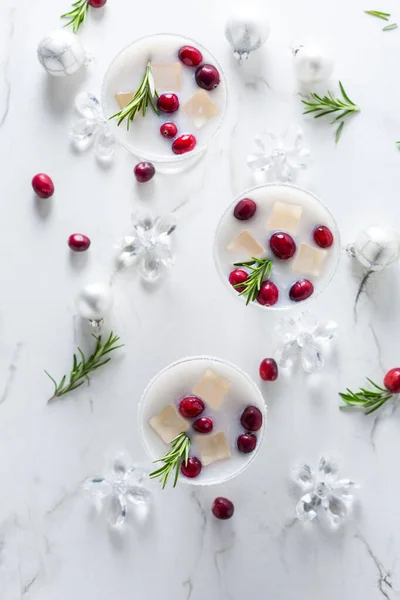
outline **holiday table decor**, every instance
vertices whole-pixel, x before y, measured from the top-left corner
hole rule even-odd
[[[234,511],[234,506],[232,502],[228,499],[224,497],[217,497],[214,501],[212,505],[212,513],[217,519],[222,520],[227,520],[233,517]]]
[[[89,58],[77,35],[64,29],[58,29],[45,36],[38,45],[37,52],[38,59],[48,74],[52,76],[59,77],[72,75],[88,64]]]
[[[371,413],[378,409],[396,394],[400,394],[400,368],[394,368],[387,372],[384,378],[384,389],[367,377],[367,380],[373,389],[360,388],[356,393],[347,388],[345,393],[338,393],[345,403],[345,406],[341,406],[342,409],[353,408],[364,410],[366,415]]]
[[[236,8],[228,18],[225,27],[225,36],[232,47],[235,58],[241,61],[248,58],[250,54],[264,45],[268,38],[270,31],[270,24],[265,12],[248,5],[243,5]]]
[[[100,282],[90,282],[81,288],[76,298],[75,302],[78,313],[83,319],[87,319],[92,327],[98,332],[101,328],[105,318],[108,314],[113,304],[113,294],[110,285]]]
[[[68,19],[68,21],[64,27],[71,26],[74,33],[77,33],[79,29],[85,22],[89,8],[89,6],[96,8],[101,8],[106,4],[107,0],[78,0],[72,4],[72,9],[68,12],[60,16],[63,19]]]
[[[32,182],[32,187],[37,196],[42,199],[46,199],[51,197],[54,193],[54,184],[51,178],[46,174],[42,173],[38,173],[33,177]]]
[[[356,258],[364,267],[370,271],[382,271],[399,261],[400,255],[400,237],[398,233],[391,229],[382,226],[372,225],[361,231],[354,242],[346,246],[346,251],[352,258]]]
[[[109,160],[113,157],[116,146],[116,141],[114,136],[110,131],[109,125],[103,115],[99,101],[94,94],[87,92],[81,92],[75,99],[75,109],[79,116],[75,121],[70,128],[70,133],[74,146],[80,151],[84,151],[93,146],[96,157],[100,160]]]
[[[171,441],[171,450],[169,450],[164,457],[153,462],[157,463],[165,463],[150,474],[150,478],[156,478],[160,480],[162,484],[162,489],[164,489],[171,475],[173,476],[173,487],[177,487],[176,486],[181,468],[185,469],[188,465],[190,445],[190,440],[185,433],[182,432]]]
[[[301,45],[293,49],[294,59],[294,67],[297,78],[301,83],[310,85],[323,82],[328,80],[332,74],[334,65],[333,59],[327,51],[315,45]]]

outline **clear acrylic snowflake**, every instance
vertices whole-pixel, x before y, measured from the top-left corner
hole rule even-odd
[[[156,217],[143,213],[133,214],[133,234],[123,238],[119,246],[119,261],[122,266],[129,266],[137,263],[142,276],[146,281],[153,282],[157,280],[166,268],[171,267],[176,260],[171,248],[171,235],[176,228],[176,223],[174,218],[171,214],[164,217]]]
[[[256,173],[264,173],[268,181],[278,181],[288,183],[295,182],[300,171],[307,169],[311,161],[311,155],[309,150],[304,146],[303,133],[301,128],[290,127],[286,132],[279,136],[269,131],[263,134],[256,136],[254,140],[259,151],[248,155],[247,160],[247,164],[252,171]]]
[[[296,466],[293,470],[292,475],[295,482],[304,492],[296,506],[296,517],[303,522],[314,520],[318,518],[318,522],[332,529],[338,528],[348,517],[354,500],[353,491],[360,486],[350,479],[338,479],[338,466],[334,460],[321,456],[316,471],[306,464]]]
[[[100,104],[98,100],[93,94],[86,92],[82,92],[75,98],[75,108],[80,117],[75,120],[70,129],[70,135],[77,150],[84,152],[94,145],[94,151],[97,158],[102,161],[110,160],[114,154],[116,146],[116,141],[114,135],[110,132],[108,124],[102,113]]]
[[[337,324],[331,320],[324,322],[319,322],[316,316],[307,311],[292,317],[286,317],[276,328],[277,333],[282,343],[275,355],[275,359],[280,367],[290,369],[299,363],[306,372],[313,373],[321,369],[324,365],[323,347],[335,337],[337,332]]]
[[[134,505],[149,506],[152,501],[152,494],[146,486],[147,482],[149,481],[148,474],[144,469],[133,466],[129,456],[124,453],[119,453],[112,462],[111,466],[104,476],[98,476],[87,479],[84,485],[84,491],[86,496],[93,501],[97,509],[106,513],[108,521],[110,525],[119,527],[123,525],[126,521],[129,503]]]

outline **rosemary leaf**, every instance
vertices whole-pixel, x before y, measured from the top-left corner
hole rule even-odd
[[[399,28],[398,27],[397,23],[391,23],[383,28],[382,31],[388,31],[393,30],[397,28]]]
[[[165,488],[172,473],[174,473],[173,487],[175,488],[179,477],[179,473],[182,462],[184,462],[186,466],[189,455],[190,444],[191,444],[190,440],[185,433],[181,433],[172,440],[171,444],[172,448],[164,457],[153,462],[155,463],[164,462],[163,466],[150,473],[149,477],[153,479],[155,478],[159,479],[162,484],[162,489]]]
[[[342,120],[338,127],[336,131],[335,137],[335,141],[336,145],[339,141],[342,133],[342,131],[345,123]]]
[[[61,14],[61,18],[69,20],[65,25],[65,27],[72,26],[73,32],[77,33],[80,27],[84,24],[88,10],[89,5],[87,0],[78,0],[72,4],[72,10],[62,15]]]
[[[350,407],[363,409],[366,415],[370,414],[379,408],[390,399],[393,395],[389,390],[382,388],[368,378],[367,379],[368,381],[377,391],[361,388],[356,393],[346,388],[346,393],[339,393],[339,395],[345,403],[345,405],[339,408],[348,408]]]
[[[269,259],[265,259],[252,257],[251,261],[234,263],[234,266],[247,268],[250,272],[248,279],[245,282],[234,285],[235,288],[241,287],[245,288],[238,294],[241,296],[246,296],[246,306],[252,301],[256,300],[258,294],[264,281],[269,279],[272,271],[272,261]]]
[[[383,12],[374,10],[365,10],[364,13],[370,15],[387,21],[391,15],[388,13]]]

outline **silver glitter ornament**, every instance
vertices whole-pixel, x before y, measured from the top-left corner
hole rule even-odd
[[[80,291],[76,299],[76,307],[79,314],[83,319],[88,319],[93,326],[97,328],[101,326],[111,307],[113,302],[113,294],[109,285],[102,283],[96,282],[87,284]]]
[[[249,8],[244,6],[236,9],[228,19],[225,28],[225,36],[232,47],[236,58],[240,60],[247,59],[250,53],[260,48],[267,41],[270,31],[270,25],[267,16],[254,8]]]
[[[38,59],[48,74],[57,77],[62,77],[71,75],[75,73],[89,62],[89,58],[77,35],[64,29],[59,29],[50,33],[43,38],[39,44],[37,51]]]
[[[393,230],[375,225],[368,227],[359,234],[354,242],[346,247],[346,249],[349,255],[356,258],[363,266],[372,271],[381,271],[399,261],[400,255],[400,236]]]

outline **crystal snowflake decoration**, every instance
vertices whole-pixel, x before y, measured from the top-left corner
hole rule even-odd
[[[303,312],[296,316],[284,318],[277,328],[277,332],[282,340],[282,344],[276,353],[275,358],[280,367],[290,369],[294,367],[296,363],[300,362],[304,370],[309,373],[313,373],[321,369],[324,365],[323,346],[334,338],[337,332],[337,324],[332,320],[319,323],[315,315],[308,312]]]
[[[106,512],[110,525],[119,527],[125,523],[127,516],[129,503],[139,506],[145,507],[150,505],[152,501],[152,493],[147,489],[146,484],[148,480],[148,473],[141,468],[133,466],[128,456],[124,453],[119,453],[112,462],[111,467],[105,476],[98,476],[90,478],[84,483],[84,492],[94,503],[98,510]]]
[[[277,181],[289,183],[296,181],[299,171],[307,169],[311,161],[311,156],[310,152],[304,145],[302,129],[291,127],[279,137],[270,131],[255,137],[255,143],[259,151],[247,156],[247,164],[254,173],[264,173],[268,181]]]
[[[172,215],[161,217],[154,217],[144,213],[133,215],[133,235],[124,237],[119,246],[119,261],[122,266],[129,266],[136,263],[138,264],[142,277],[147,281],[152,282],[156,281],[167,267],[171,267],[175,263],[175,258],[171,248],[171,235],[176,228],[176,222]]]
[[[336,462],[330,459],[321,456],[317,470],[313,470],[310,466],[306,464],[295,467],[292,474],[295,483],[305,492],[296,505],[296,517],[303,522],[315,520],[317,517],[319,522],[333,529],[337,528],[345,521],[349,514],[354,500],[353,491],[359,486],[349,479],[338,479],[338,468]]]
[[[110,132],[108,124],[102,113],[100,104],[98,100],[93,94],[86,92],[82,92],[75,98],[75,108],[79,116],[72,125],[70,129],[70,134],[76,148],[81,152],[85,151],[94,145],[94,151],[97,158],[104,161],[109,160],[113,157],[115,151],[116,143],[114,135]]]

